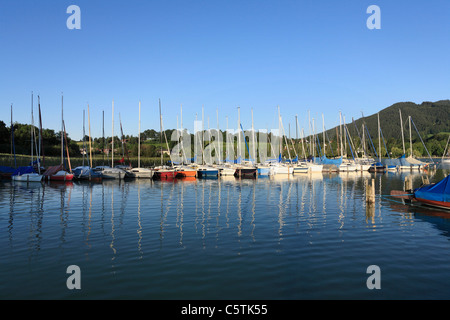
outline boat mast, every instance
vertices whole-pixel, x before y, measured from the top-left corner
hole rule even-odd
[[[112,146],[111,151],[112,156],[111,161],[111,165],[112,169],[114,166],[114,100],[112,100]]]
[[[85,132],[85,110],[83,110],[83,147],[84,151],[83,152],[82,165],[84,168],[85,161],[86,149]]]
[[[90,148],[89,152],[90,164],[91,170],[93,166],[92,163],[92,156],[91,139],[91,133],[90,122],[90,118],[89,103],[88,106],[88,119],[89,135],[89,150]]]
[[[218,140],[219,144],[218,142],[218,164],[221,164],[222,148],[222,146],[220,142],[223,140],[221,139]],[[216,110],[217,129],[217,137],[219,138],[220,135],[221,135],[219,127],[219,115],[218,106]]]
[[[30,127],[30,131],[31,147],[31,166],[33,166],[33,133],[32,126],[34,125],[33,114],[33,93],[32,91],[31,102],[31,122],[32,122]]]
[[[325,138],[325,130],[324,119],[324,115],[322,112],[323,128],[323,153],[324,157],[326,156],[325,141],[326,141]]]
[[[409,127],[410,143],[410,152],[412,158],[413,156],[412,140],[411,127],[411,116],[409,116]]]
[[[339,113],[340,116],[339,117],[340,124],[339,127],[339,132],[340,138],[339,136],[340,144],[341,157],[343,157],[343,150],[342,133],[342,119],[341,110]]]
[[[308,110],[308,117],[309,133],[309,144],[310,154],[311,156],[313,152],[312,148],[311,139],[312,135],[311,130],[311,125],[310,110]]]
[[[104,109],[102,112],[102,127],[103,143],[103,166],[105,166],[105,146],[106,148],[105,141],[104,124]]]
[[[238,137],[237,154],[237,158],[238,160],[241,155],[241,142],[240,133],[239,133],[241,129],[240,128],[240,107],[238,107]]]
[[[379,148],[379,160],[381,163],[381,145],[380,126],[379,113],[377,113],[378,125],[378,132]]]
[[[401,111],[399,108],[400,118],[401,130],[402,140],[403,152],[404,156],[406,154],[405,147],[404,135],[403,130],[403,125]]]
[[[283,138],[281,130],[281,122],[280,109],[278,104],[277,108],[278,112],[278,125],[279,129],[278,129],[280,137],[279,151],[279,155],[283,156],[282,155],[282,150]]]
[[[38,96],[38,102],[39,120],[39,124],[40,128],[39,135],[39,155],[42,155],[43,159],[42,163],[44,167],[45,165],[45,158],[43,141],[42,128],[42,121],[40,105],[40,96]],[[40,158],[39,160],[39,166],[40,164]],[[40,171],[40,168],[39,169]]]
[[[162,123],[161,106],[161,102],[159,98],[159,105],[160,121],[160,147],[161,163],[161,167],[163,164],[163,158],[162,141]]]
[[[63,95],[62,93],[61,102],[61,165],[65,164],[64,163],[63,156],[64,158],[63,151],[63,144],[64,144],[63,140],[64,135],[63,137]]]
[[[140,136],[141,132],[141,101],[139,101],[139,118],[138,135],[138,168],[140,168],[140,144],[141,140]]]
[[[256,148],[255,142],[255,138],[254,125],[253,112],[253,108],[251,109],[252,125],[252,142],[253,146],[252,146],[253,160],[255,164],[256,162],[256,153],[255,146]]]

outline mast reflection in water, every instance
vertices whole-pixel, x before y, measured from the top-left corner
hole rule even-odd
[[[138,180],[95,183],[82,182],[30,184],[6,181],[0,182],[0,280],[0,298],[5,299],[70,299],[75,298],[118,299],[295,299],[448,298],[450,281],[447,276],[450,270],[449,243],[449,214],[410,207],[385,196],[393,189],[402,189],[405,175],[411,176],[416,186],[420,183],[422,172],[377,174],[345,172],[341,173],[262,177],[255,179],[239,179],[232,177],[205,179],[188,178],[169,181]],[[374,291],[366,289],[367,267],[376,264],[382,270],[382,290]],[[66,268],[70,265],[79,265],[81,272],[82,290],[68,290]],[[366,205],[364,180],[373,178],[376,184],[376,202]]]

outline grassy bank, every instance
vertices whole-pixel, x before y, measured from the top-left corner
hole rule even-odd
[[[161,164],[161,157],[141,157],[140,161],[141,167],[150,167],[157,166]],[[14,160],[10,154],[5,154],[0,153],[0,166],[9,166],[14,167]],[[46,167],[58,165],[61,163],[61,158],[59,157],[46,156],[45,159],[40,159],[43,161],[43,165]],[[93,167],[97,166],[106,165],[111,165],[111,159],[104,158],[100,155],[96,156],[93,156]],[[16,155],[17,166],[29,166],[31,159],[30,155]],[[70,161],[72,168],[83,165],[83,157],[71,157]],[[130,157],[130,161],[133,167],[137,167],[138,163],[138,157]],[[168,161],[170,157],[166,156],[164,158],[164,162]],[[84,162],[85,165],[90,165],[85,157]],[[121,157],[115,157],[115,160],[119,160]],[[66,160],[66,166],[67,164],[67,158]],[[126,159],[127,165],[128,163]]]

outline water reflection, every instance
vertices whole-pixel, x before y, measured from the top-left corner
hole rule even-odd
[[[148,254],[163,250],[173,244],[180,248],[190,248],[198,246],[203,250],[224,247],[231,248],[238,253],[247,246],[260,242],[275,241],[278,250],[282,250],[285,242],[298,235],[305,235],[311,245],[321,233],[337,233],[341,242],[352,228],[360,227],[361,222],[372,231],[380,230],[389,212],[401,213],[403,227],[411,226],[417,218],[434,224],[448,235],[448,223],[436,220],[448,218],[448,214],[408,207],[399,200],[395,201],[386,197],[392,189],[403,189],[406,176],[417,188],[425,176],[435,180],[450,173],[450,168],[431,172],[410,172],[388,173],[383,175],[357,172],[314,174],[287,176],[280,175],[254,179],[237,179],[233,177],[223,177],[215,180],[188,178],[170,181],[137,180],[133,181],[105,181],[99,184],[84,182],[27,184],[18,182],[2,182],[0,190],[1,210],[7,211],[7,219],[1,221],[6,232],[10,250],[14,250],[16,241],[19,245],[27,244],[29,261],[35,259],[42,248],[43,239],[57,238],[60,254],[64,255],[66,247],[74,248],[73,242],[79,242],[77,231],[81,230],[83,240],[78,249],[83,250],[86,260],[95,259],[103,243],[108,243],[111,271],[115,273],[120,250],[127,252],[133,250],[140,261]],[[375,181],[376,203],[366,203],[364,180]]]

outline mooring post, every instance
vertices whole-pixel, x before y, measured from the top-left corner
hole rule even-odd
[[[369,188],[369,180],[365,180],[366,198],[366,202],[369,203],[374,203],[375,201],[375,179],[372,179],[372,182]]]
[[[409,191],[408,192],[412,190],[412,179],[409,179],[412,177],[406,176],[405,179],[405,191]]]

